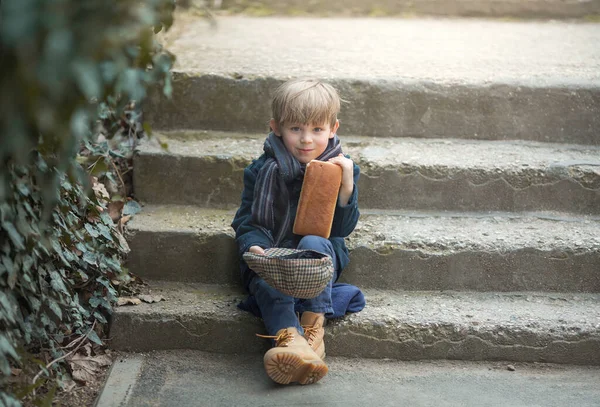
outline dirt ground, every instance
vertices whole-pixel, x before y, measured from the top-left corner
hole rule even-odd
[[[67,380],[65,383],[65,388],[58,388],[52,402],[52,406],[71,407],[84,407],[93,406],[104,384],[111,366],[109,363],[108,365],[99,365],[95,367],[93,374],[89,375],[86,382]],[[31,369],[13,369],[13,375],[10,381],[9,390],[14,393],[29,385],[35,376],[40,371]],[[38,401],[47,397],[51,386],[43,385],[35,391],[35,397],[32,393],[27,397],[21,401],[24,407],[33,407],[39,405]],[[117,352],[105,350],[103,354],[109,357],[111,362],[115,360],[118,356]]]
[[[106,366],[95,376],[95,380],[84,385],[79,386],[79,385],[68,392],[62,392],[58,393],[53,402],[53,406],[70,407],[89,407],[93,406],[102,389],[111,366]],[[113,361],[115,356],[113,353]]]

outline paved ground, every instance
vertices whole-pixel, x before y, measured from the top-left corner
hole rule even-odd
[[[529,22],[512,22],[481,20],[443,19],[383,19],[361,18],[356,19],[276,18],[266,19],[238,17],[219,18],[216,30],[205,20],[184,15],[180,16],[166,40],[168,49],[177,56],[176,70],[223,74],[236,72],[240,74],[279,77],[311,76],[325,78],[382,79],[429,81],[439,83],[516,83],[540,86],[551,84],[572,85],[600,84],[600,23]]]
[[[382,406],[525,406],[529,407],[540,406],[600,406],[600,368],[531,364],[515,364],[513,372],[507,363],[500,362],[478,363],[452,362],[402,362],[390,360],[369,360],[338,358],[328,358],[330,373],[320,383],[310,386],[280,386],[271,382],[264,373],[261,355],[227,355],[188,351],[171,351],[146,354],[124,354],[117,359],[96,407],[120,406],[124,407],[143,406],[179,407],[192,406],[357,406],[373,405]]]

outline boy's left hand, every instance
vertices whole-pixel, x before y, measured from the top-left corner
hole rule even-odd
[[[336,157],[329,159],[328,161],[334,164],[339,165],[342,169],[342,184],[340,190],[339,197],[339,201],[340,205],[344,206],[348,204],[349,199],[353,191],[354,185],[353,171],[354,165],[353,161],[341,154]]]
[[[354,183],[353,178],[353,167],[354,167],[352,159],[347,158],[342,154],[337,155],[339,156],[329,159],[329,162],[339,165],[343,169],[342,178],[342,186],[344,186],[352,188]]]

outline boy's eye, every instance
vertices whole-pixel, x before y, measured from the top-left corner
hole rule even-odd
[[[320,132],[324,130],[323,128],[318,127],[313,130],[316,132]]]
[[[300,130],[300,127],[294,126],[295,127],[291,127],[290,130],[295,132]]]

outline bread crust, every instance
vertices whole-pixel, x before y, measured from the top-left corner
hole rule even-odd
[[[342,179],[342,171],[341,167],[335,164],[323,161],[313,160],[307,164],[293,229],[293,233],[301,236],[312,235],[320,236],[324,238],[329,238],[331,231],[334,215]]]

